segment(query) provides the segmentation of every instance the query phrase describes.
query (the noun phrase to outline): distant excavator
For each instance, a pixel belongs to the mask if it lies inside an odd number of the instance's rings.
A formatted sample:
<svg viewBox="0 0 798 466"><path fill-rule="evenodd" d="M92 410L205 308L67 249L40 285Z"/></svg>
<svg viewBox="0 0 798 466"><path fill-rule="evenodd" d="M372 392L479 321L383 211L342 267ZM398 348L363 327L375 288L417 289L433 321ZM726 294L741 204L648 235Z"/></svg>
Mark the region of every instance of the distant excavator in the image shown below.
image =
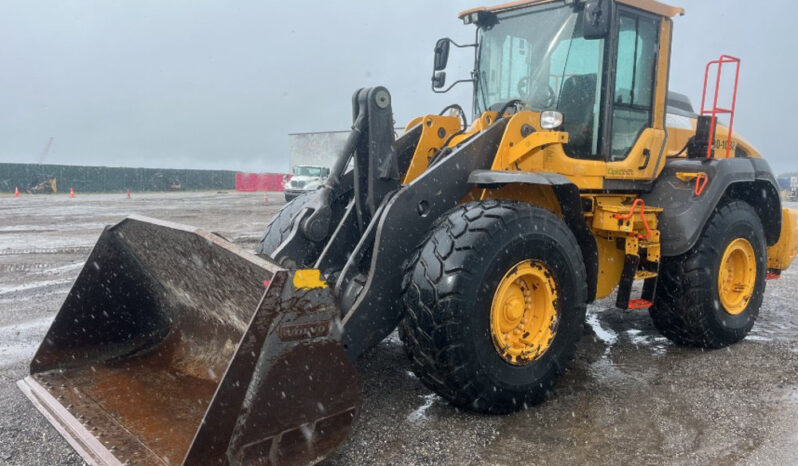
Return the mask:
<svg viewBox="0 0 798 466"><path fill-rule="evenodd" d="M32 194L57 194L57 180L55 176L43 174L38 174L33 177L26 191Z"/></svg>

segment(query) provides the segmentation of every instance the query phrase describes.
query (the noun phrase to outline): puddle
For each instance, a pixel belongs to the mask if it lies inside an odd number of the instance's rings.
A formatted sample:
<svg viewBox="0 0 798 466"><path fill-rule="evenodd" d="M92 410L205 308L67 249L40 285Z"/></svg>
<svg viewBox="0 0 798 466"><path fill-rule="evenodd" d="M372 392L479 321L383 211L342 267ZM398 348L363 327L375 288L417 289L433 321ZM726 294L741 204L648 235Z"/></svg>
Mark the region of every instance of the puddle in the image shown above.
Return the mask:
<svg viewBox="0 0 798 466"><path fill-rule="evenodd" d="M13 286L0 286L0 296L8 294L53 286L63 286L73 283L73 278L66 279L50 280Z"/></svg>
<svg viewBox="0 0 798 466"><path fill-rule="evenodd" d="M793 287L786 287L787 283L778 283L766 289L764 301L758 319L749 335L746 339L752 341L761 341L790 342L795 343L798 339L798 291ZM791 273L789 278L798 279L798 274ZM780 280L787 278L783 276ZM798 268L798 263L794 266Z"/></svg>
<svg viewBox="0 0 798 466"><path fill-rule="evenodd" d="M403 344L400 338L397 330L394 330L393 332L386 337L383 341L385 343L402 346Z"/></svg>
<svg viewBox="0 0 798 466"><path fill-rule="evenodd" d="M49 316L17 324L0 326L0 367L5 367L21 361L30 359L33 355L41 340L46 331L52 323L54 316Z"/></svg>
<svg viewBox="0 0 798 466"><path fill-rule="evenodd" d="M655 355L662 355L666 353L666 349L670 342L664 337L658 334L648 334L639 329L630 329L625 331L625 333L632 344L637 347L645 347L650 349Z"/></svg>
<svg viewBox="0 0 798 466"><path fill-rule="evenodd" d="M0 256L29 255L58 254L62 254L66 255L71 254L87 254L93 249L90 247L76 247L58 248L47 247L43 248L8 248L0 250Z"/></svg>
<svg viewBox="0 0 798 466"><path fill-rule="evenodd" d="M598 339L605 343L606 346L604 356L608 356L611 350L612 346L616 344L618 340L618 334L611 329L603 327L600 322L599 316L599 312L589 306L587 311L586 322L590 325Z"/></svg>
<svg viewBox="0 0 798 466"><path fill-rule="evenodd" d="M411 422L417 422L429 419L431 418L427 414L427 412L433 405L436 401L440 400L439 396L435 394L427 394L420 397L424 399L424 403L415 410L408 415L407 420Z"/></svg>
<svg viewBox="0 0 798 466"><path fill-rule="evenodd" d="M756 335L750 334L744 339L747 341L753 341L768 342L772 341L772 338Z"/></svg>

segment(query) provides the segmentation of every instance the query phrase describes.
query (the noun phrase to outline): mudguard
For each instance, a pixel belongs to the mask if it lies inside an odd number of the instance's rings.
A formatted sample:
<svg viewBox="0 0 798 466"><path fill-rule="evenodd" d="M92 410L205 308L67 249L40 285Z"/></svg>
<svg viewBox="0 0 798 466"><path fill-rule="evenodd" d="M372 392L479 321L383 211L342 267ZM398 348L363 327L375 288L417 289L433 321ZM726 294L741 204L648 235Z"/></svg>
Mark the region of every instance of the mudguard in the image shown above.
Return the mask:
<svg viewBox="0 0 798 466"><path fill-rule="evenodd" d="M650 192L641 195L646 204L664 209L659 218L659 228L661 232L662 256L677 256L688 252L696 243L713 211L724 196L749 202L757 212L763 225L768 246L775 244L779 238L781 227L781 205L776 181L766 161L760 158L692 159L675 158L669 160ZM696 189L696 180L680 180L676 173L704 173L708 180L702 191Z"/></svg>
<svg viewBox="0 0 798 466"><path fill-rule="evenodd" d="M563 219L576 237L581 249L588 279L588 302L592 302L595 298L597 290L598 274L598 249L594 237L588 227L583 213L579 188L563 175L545 172L500 171L496 170L475 170L469 177L469 184L485 188L496 187L508 184L518 184L551 186L554 193L559 203Z"/></svg>

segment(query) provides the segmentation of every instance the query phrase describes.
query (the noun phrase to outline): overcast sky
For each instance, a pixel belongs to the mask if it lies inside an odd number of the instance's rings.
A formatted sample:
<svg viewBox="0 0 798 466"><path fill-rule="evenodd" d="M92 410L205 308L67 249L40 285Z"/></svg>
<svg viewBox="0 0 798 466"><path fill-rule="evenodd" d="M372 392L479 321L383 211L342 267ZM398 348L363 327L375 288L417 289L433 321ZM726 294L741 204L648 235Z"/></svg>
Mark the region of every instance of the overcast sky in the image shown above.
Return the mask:
<svg viewBox="0 0 798 466"><path fill-rule="evenodd" d="M473 26L464 26L455 15L467 7L498 2L407 0L398 3L369 0L268 2L260 1L78 1L0 0L0 162L37 162L50 136L55 138L45 163L123 166L214 168L259 171L287 171L288 132L343 130L351 123L351 94L358 87L384 85L391 91L396 122L402 125L417 114L436 113L448 103L459 102L470 111L470 85L462 85L443 97L432 93L429 86L434 40L444 35L465 43L473 40ZM795 58L798 2L785 0L766 2L760 7L749 0L683 0L688 15L676 18L670 87L699 103L705 62L723 52L740 56L743 60L736 129L765 155L776 172L798 170L798 159L790 136L796 129L798 63ZM472 53L454 50L448 80L466 76Z"/></svg>

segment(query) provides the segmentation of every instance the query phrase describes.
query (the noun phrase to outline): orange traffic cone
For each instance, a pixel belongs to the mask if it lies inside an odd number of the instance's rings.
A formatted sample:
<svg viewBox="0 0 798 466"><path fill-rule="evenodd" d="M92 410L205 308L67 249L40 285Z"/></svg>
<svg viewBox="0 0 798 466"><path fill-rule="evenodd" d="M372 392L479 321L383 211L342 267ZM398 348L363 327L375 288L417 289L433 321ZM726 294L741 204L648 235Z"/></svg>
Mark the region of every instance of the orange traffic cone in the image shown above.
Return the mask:
<svg viewBox="0 0 798 466"><path fill-rule="evenodd" d="M70 193L69 197L72 198L76 197L75 196L74 189L72 188L70 188Z"/></svg>
<svg viewBox="0 0 798 466"><path fill-rule="evenodd" d="M19 187L15 187L14 197L19 197L20 195L18 188Z"/></svg>
<svg viewBox="0 0 798 466"><path fill-rule="evenodd" d="M267 193L264 197L264 204L268 204L269 202L268 194Z"/></svg>

